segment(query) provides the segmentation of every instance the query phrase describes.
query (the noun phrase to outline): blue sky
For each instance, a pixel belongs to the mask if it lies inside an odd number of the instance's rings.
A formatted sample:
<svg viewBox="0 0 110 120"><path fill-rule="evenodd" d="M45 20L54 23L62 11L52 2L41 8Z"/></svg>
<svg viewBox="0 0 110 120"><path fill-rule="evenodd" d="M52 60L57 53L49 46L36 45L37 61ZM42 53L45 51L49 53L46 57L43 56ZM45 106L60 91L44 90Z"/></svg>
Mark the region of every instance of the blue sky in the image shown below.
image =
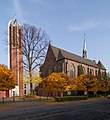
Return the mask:
<svg viewBox="0 0 110 120"><path fill-rule="evenodd" d="M46 31L49 36L50 40L52 41L52 45L64 49L68 51L82 56L83 43L84 39L84 32L86 35L86 39L88 55L88 59L97 60L95 61L101 60L107 69L108 72L110 72L110 47L109 49L110 43L110 0L0 0L0 53L0 64L6 64L6 66L8 62L7 57L7 50L5 44L4 46L4 42L7 38L7 34L6 36L8 22L9 20L14 18L14 13L16 13L16 17L21 25L24 23L27 23L31 25L36 25L34 26L39 27Z"/></svg>

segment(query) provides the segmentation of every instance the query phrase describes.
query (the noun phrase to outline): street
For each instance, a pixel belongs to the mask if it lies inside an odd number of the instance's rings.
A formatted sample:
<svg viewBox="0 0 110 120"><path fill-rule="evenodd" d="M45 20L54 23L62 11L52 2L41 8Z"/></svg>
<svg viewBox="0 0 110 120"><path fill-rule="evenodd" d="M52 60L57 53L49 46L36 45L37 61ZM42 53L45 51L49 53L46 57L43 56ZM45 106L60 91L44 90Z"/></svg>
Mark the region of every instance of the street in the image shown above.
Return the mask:
<svg viewBox="0 0 110 120"><path fill-rule="evenodd" d="M85 102L86 101L80 102L71 102L67 104L63 104L44 106L37 106L22 108L11 110L0 111L0 120L110 120L110 100L104 99L102 100L89 101Z"/></svg>

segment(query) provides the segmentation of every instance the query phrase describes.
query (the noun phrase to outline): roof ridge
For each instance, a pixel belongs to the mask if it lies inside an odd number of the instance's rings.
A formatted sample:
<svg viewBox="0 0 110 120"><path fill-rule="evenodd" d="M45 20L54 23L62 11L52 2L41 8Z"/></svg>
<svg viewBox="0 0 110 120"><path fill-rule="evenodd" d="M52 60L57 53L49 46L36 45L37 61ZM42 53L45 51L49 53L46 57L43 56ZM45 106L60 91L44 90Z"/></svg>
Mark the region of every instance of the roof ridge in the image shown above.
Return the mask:
<svg viewBox="0 0 110 120"><path fill-rule="evenodd" d="M62 58L66 58L77 62L91 66L93 66L97 68L101 67L100 66L99 67L97 63L96 65L96 62L94 60L86 59L79 55L73 53L60 48L53 46L52 46L54 54L56 55L56 60L59 60ZM59 50L61 52L62 56L61 58L58 56L59 54ZM102 63L102 69L105 69L104 65Z"/></svg>
<svg viewBox="0 0 110 120"><path fill-rule="evenodd" d="M72 54L79 57L83 59L86 59L81 56L68 51L57 47L55 46L51 46L54 47L60 50L61 51L68 52L66 53ZM86 60L89 60L95 63L94 60L91 60L87 58ZM63 54L62 53L62 55L63 55Z"/></svg>

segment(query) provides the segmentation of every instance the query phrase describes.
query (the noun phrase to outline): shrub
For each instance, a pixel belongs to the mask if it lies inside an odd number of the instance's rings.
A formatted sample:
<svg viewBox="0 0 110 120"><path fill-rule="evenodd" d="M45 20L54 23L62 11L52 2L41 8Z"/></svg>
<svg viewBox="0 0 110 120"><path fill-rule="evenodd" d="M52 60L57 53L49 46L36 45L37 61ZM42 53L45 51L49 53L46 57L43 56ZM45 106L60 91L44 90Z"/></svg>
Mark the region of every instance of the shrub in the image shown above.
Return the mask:
<svg viewBox="0 0 110 120"><path fill-rule="evenodd" d="M98 97L96 94L89 94L88 97L91 98Z"/></svg>
<svg viewBox="0 0 110 120"><path fill-rule="evenodd" d="M82 100L86 100L88 98L85 96L66 96L64 97L59 97L55 98L55 101L59 102L66 101L73 101Z"/></svg>

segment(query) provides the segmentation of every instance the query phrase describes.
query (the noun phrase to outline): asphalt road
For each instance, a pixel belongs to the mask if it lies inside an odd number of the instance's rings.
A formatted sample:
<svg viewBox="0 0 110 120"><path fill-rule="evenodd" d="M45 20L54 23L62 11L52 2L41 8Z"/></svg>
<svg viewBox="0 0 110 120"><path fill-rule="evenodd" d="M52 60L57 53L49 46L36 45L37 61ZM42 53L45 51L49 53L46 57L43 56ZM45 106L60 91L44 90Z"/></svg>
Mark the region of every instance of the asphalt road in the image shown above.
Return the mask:
<svg viewBox="0 0 110 120"><path fill-rule="evenodd" d="M42 106L37 106L22 108L11 110L0 111L0 120L110 120L110 100L104 99L105 100L100 100L84 102L76 102L65 104L56 105Z"/></svg>

